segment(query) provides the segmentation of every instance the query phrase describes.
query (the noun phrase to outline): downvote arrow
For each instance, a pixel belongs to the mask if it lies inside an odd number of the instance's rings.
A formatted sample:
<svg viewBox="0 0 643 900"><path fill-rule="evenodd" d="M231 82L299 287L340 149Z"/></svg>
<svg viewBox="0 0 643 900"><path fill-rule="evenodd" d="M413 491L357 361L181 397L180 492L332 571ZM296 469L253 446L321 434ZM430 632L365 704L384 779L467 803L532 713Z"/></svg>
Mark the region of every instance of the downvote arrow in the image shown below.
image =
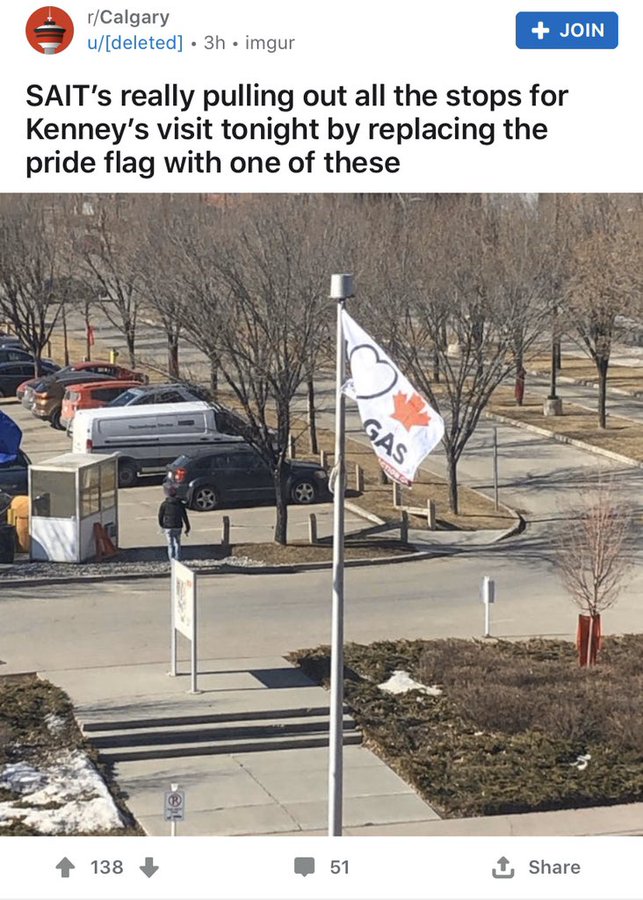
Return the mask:
<svg viewBox="0 0 643 900"><path fill-rule="evenodd" d="M150 878L158 871L159 867L154 865L153 857L145 857L145 865L139 867L142 872L149 878Z"/></svg>
<svg viewBox="0 0 643 900"><path fill-rule="evenodd" d="M55 868L59 870L62 878L69 878L71 870L75 868L74 864L65 856L56 866Z"/></svg>

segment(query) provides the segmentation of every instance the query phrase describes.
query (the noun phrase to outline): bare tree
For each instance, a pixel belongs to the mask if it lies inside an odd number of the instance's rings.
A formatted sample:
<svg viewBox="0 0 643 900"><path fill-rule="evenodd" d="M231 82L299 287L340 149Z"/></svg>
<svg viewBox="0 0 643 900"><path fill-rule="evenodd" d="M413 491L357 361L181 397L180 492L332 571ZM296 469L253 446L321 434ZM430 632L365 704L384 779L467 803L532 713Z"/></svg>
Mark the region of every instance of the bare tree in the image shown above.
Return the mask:
<svg viewBox="0 0 643 900"><path fill-rule="evenodd" d="M572 601L584 615L593 618L616 604L632 565L630 551L634 528L633 508L619 495L612 480L600 479L594 489L585 493L582 504L566 518L564 526L556 536L554 562L560 578Z"/></svg>
<svg viewBox="0 0 643 900"><path fill-rule="evenodd" d="M61 261L61 234L57 217L62 214L63 204L50 197L31 195L23 196L9 195L3 199L0 209L0 314L20 340L34 356L34 373L38 374L40 361L70 291L70 280Z"/></svg>
<svg viewBox="0 0 643 900"><path fill-rule="evenodd" d="M134 195L99 195L93 199L86 213L86 226L81 236L76 237L75 254L80 263L80 269L91 293L112 325L122 333L127 347L130 366L136 367L136 336L138 320L143 301L141 269L145 244L139 238L148 214L147 198Z"/></svg>
<svg viewBox="0 0 643 900"><path fill-rule="evenodd" d="M319 206L295 197L268 196L243 200L225 211L225 228L214 249L210 245L207 263L193 256L195 305L190 314L192 336L198 324L200 346L214 359L249 423L245 436L251 442L273 473L276 504L275 542L287 543L287 505L285 464L291 427L293 400L308 371L311 351L324 324L324 280L328 272L324 250L328 247L329 223ZM213 261L215 272L208 267Z"/></svg>
<svg viewBox="0 0 643 900"><path fill-rule="evenodd" d="M451 511L458 513L458 463L493 392L517 367L540 331L548 309L548 281L542 258L548 241L529 205L520 199L467 196L452 199L448 205L415 203L402 217L394 211L376 239L371 235L373 277L366 275L371 312L394 357L417 388L442 415L446 424L444 439Z"/></svg>
<svg viewBox="0 0 643 900"><path fill-rule="evenodd" d="M167 370L172 379L180 378L179 353L179 342L186 329L190 316L193 288L190 283L192 276L195 234L199 229L203 199L201 195L156 195L146 198L149 203L144 235L145 249L141 263L141 275L145 299L144 307L164 331L167 344ZM195 334L200 335L200 328L195 328Z"/></svg>
<svg viewBox="0 0 643 900"><path fill-rule="evenodd" d="M606 428L606 398L608 371L612 349L612 344L617 318L635 310L640 304L641 228L641 202L628 195L603 195L569 195L563 199L568 210L567 223L570 232L569 243L571 255L566 267L566 309L567 327L570 334L576 335L579 345L595 363L598 379L598 419L600 428Z"/></svg>

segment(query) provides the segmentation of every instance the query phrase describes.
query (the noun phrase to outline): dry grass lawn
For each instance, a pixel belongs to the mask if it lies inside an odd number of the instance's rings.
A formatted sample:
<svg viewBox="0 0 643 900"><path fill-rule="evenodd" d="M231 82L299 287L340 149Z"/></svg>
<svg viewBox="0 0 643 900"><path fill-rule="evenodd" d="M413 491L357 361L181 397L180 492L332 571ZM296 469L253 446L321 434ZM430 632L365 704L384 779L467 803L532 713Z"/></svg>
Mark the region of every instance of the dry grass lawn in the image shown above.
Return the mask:
<svg viewBox="0 0 643 900"><path fill-rule="evenodd" d="M604 431L598 427L597 413L565 402L563 405L564 415L559 417L544 417L542 400L527 400L522 407L516 407L511 390L501 389L495 393L487 409L491 412L562 435L571 439L576 439L603 449L615 452L643 463L643 427L629 419L608 415L607 427Z"/></svg>
<svg viewBox="0 0 643 900"><path fill-rule="evenodd" d="M608 388L617 388L635 394L643 391L643 367L616 366L610 366L608 373ZM585 382L598 383L596 368L590 359L564 356L562 361L561 376ZM549 378L551 361L549 357L537 357L525 364L529 372L535 372Z"/></svg>

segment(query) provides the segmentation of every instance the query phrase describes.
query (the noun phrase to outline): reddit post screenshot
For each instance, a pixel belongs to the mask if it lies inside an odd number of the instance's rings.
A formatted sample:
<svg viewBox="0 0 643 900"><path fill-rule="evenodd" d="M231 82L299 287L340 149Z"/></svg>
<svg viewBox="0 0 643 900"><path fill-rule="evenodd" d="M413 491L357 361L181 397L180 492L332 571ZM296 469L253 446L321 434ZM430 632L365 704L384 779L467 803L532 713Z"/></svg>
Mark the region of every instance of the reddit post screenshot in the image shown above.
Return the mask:
<svg viewBox="0 0 643 900"><path fill-rule="evenodd" d="M71 0L60 7L15 0L3 10L3 130L0 152L0 899L13 900L642 900L643 882L643 173L641 146L643 11L637 0L458 0L371 0L99 3Z"/></svg>

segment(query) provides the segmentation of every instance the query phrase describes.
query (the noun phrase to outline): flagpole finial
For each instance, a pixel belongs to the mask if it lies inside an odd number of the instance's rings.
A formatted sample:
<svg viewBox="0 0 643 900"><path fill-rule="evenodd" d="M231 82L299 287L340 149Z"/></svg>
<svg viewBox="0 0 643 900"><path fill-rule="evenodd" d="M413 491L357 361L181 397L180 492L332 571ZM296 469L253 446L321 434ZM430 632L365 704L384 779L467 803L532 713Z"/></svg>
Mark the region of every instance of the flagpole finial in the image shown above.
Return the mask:
<svg viewBox="0 0 643 900"><path fill-rule="evenodd" d="M338 301L342 301L354 296L353 274L334 274L331 276L330 299Z"/></svg>

